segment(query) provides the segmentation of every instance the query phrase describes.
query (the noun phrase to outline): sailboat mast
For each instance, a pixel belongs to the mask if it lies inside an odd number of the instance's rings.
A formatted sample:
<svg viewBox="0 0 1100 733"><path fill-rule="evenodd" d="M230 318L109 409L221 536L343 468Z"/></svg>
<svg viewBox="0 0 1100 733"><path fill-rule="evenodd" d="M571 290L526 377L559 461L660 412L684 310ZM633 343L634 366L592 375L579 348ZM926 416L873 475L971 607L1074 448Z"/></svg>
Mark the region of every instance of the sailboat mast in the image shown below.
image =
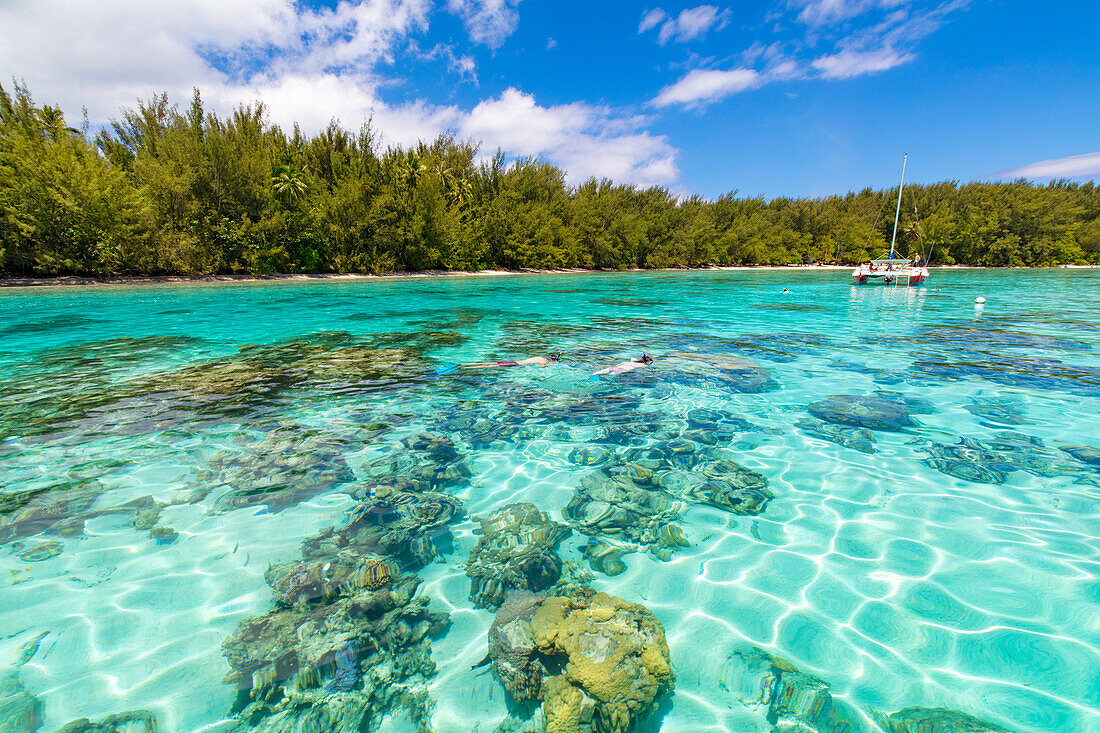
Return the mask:
<svg viewBox="0 0 1100 733"><path fill-rule="evenodd" d="M899 191L895 216L894 226L889 257L892 259L894 258L895 245L898 222L900 214L900 208L902 197L902 192L904 185L904 178L907 159L907 154L905 154L903 160L903 166L901 180L899 187Z"/></svg>

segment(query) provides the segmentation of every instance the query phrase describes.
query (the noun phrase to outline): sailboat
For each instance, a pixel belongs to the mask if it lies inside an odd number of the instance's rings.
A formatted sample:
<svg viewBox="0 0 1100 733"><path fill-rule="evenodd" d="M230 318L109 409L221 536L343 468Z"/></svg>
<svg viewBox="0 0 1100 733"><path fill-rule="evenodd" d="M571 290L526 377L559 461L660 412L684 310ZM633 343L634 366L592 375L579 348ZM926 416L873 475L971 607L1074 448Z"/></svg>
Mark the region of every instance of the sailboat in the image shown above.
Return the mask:
<svg viewBox="0 0 1100 733"><path fill-rule="evenodd" d="M907 153L903 159L903 165L890 250L887 258L873 260L856 268L851 274L856 283L879 282L896 285L904 281L907 286L923 283L930 276L927 267L921 267L912 259L900 259L895 256L895 249L907 157Z"/></svg>

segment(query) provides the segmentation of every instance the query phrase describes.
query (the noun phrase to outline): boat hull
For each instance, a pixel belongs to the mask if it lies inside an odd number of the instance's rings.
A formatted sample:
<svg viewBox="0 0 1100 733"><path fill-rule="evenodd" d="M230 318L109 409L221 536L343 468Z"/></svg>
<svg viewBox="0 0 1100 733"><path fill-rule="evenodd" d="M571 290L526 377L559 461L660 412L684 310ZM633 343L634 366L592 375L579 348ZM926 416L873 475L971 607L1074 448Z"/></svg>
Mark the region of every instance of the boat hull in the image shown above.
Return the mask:
<svg viewBox="0 0 1100 733"><path fill-rule="evenodd" d="M852 271L853 282L861 284L874 283L888 284L903 284L914 285L921 284L927 280L929 275L927 268L904 268L889 271L873 270L864 265Z"/></svg>

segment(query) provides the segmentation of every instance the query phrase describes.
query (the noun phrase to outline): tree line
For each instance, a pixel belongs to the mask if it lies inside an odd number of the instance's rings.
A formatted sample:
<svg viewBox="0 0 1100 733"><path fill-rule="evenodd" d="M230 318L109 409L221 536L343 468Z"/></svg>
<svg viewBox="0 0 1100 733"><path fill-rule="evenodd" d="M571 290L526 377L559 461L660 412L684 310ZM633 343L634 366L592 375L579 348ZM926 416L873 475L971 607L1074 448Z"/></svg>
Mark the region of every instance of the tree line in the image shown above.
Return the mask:
<svg viewBox="0 0 1100 733"><path fill-rule="evenodd" d="M262 103L241 106L225 118L207 111L197 90L186 109L171 104L166 93L139 104L96 134L69 125L59 107L36 106L26 86L17 84L11 93L0 86L0 272L10 275L52 275L379 272L434 269L541 268L649 268L865 261L889 249L896 188L820 198L748 197L733 191L714 200L595 179L569 186L562 169L534 157L508 162L502 152L485 159L476 144L445 135L410 147L383 146L369 123L354 133L334 122L314 137L268 123ZM934 264L1037 266L1100 261L1100 189L1093 183L1054 182L1043 186L1019 180L1007 183L942 183L906 187L898 236L901 254L921 252Z"/></svg>

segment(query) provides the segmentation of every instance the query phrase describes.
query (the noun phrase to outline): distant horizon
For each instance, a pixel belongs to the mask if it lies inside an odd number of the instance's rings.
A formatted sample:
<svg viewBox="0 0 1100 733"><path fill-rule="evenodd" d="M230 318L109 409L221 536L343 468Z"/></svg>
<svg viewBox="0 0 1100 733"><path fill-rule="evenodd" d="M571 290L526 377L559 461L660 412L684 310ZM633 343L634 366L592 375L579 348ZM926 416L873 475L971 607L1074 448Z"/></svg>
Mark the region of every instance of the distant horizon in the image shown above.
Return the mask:
<svg viewBox="0 0 1100 733"><path fill-rule="evenodd" d="M1041 10L988 0L780 0L754 8L720 4L594 7L529 0L350 0L229 0L217 3L167 1L140 8L121 0L74 7L59 0L0 8L0 79L27 83L39 104L59 105L72 123L86 104L91 125L98 128L141 99L165 91L182 107L197 86L211 109L225 115L237 104L263 101L273 122L287 129L294 119L311 135L333 118L352 131L370 116L385 143L404 145L446 132L481 142L485 153L501 148L510 159L537 156L565 169L573 185L592 176L641 186L660 185L680 195L810 198L897 187L903 153L911 155L906 179L915 184L1068 180L1083 182L1100 178L1100 146L1091 125L1100 110L1091 75L1097 50L1091 31L1100 23L1100 8L1076 0Z"/></svg>

